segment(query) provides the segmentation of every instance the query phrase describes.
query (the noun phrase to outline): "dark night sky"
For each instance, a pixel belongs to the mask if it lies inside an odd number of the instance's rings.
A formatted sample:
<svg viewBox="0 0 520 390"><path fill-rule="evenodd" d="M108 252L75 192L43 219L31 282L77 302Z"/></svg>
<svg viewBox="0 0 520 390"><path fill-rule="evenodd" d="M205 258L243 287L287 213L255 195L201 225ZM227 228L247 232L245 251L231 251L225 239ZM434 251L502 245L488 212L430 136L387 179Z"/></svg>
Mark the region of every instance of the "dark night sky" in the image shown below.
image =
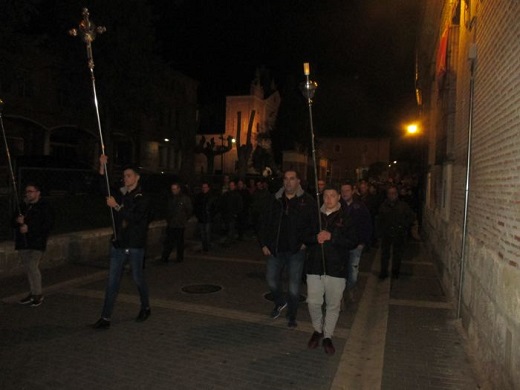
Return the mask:
<svg viewBox="0 0 520 390"><path fill-rule="evenodd" d="M399 123L414 114L414 49L419 7L416 0L204 0L153 0L157 16L155 22L162 54L174 67L201 81L200 100L223 100L225 95L247 94L257 66L264 65L270 70L282 92L289 79L304 81L302 62L311 62L311 78L319 83L319 87L314 101L315 125L318 134L366 135L397 134Z"/></svg>

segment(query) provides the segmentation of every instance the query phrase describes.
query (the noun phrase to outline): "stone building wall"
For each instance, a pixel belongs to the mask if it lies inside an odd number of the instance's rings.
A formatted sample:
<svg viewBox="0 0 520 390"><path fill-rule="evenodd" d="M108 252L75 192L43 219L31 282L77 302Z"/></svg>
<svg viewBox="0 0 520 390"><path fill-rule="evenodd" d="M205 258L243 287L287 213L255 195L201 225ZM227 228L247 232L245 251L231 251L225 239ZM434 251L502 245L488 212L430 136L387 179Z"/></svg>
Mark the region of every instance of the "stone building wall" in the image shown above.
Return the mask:
<svg viewBox="0 0 520 390"><path fill-rule="evenodd" d="M512 0L467 1L462 0L457 42L458 51L450 64L457 96L452 107L455 117L454 126L447 129L453 140L452 159L439 162L430 157L431 166L429 179L430 201L425 207L424 228L431 248L439 262L443 283L448 293L457 301L461 284L462 298L460 303L462 324L493 388L511 389L520 387L520 63L520 2ZM463 223L466 188L466 174L469 128L472 123L472 146L467 219L466 252L462 260ZM444 114L438 104L438 92L432 85L429 109L430 132L438 131L436 118ZM470 118L470 97L471 63L468 59L472 43L476 48L477 55L474 64L474 95L472 116ZM451 16L453 1L446 1L441 21ZM438 33L442 34L442 21ZM462 263L464 268L460 279Z"/></svg>

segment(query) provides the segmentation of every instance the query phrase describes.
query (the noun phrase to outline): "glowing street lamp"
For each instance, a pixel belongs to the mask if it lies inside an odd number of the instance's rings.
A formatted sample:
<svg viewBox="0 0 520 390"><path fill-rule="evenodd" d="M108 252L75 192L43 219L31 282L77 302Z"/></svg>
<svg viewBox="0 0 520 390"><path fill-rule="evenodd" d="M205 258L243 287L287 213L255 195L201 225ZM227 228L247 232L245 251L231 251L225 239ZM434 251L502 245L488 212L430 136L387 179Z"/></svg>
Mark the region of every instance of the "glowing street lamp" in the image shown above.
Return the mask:
<svg viewBox="0 0 520 390"><path fill-rule="evenodd" d="M417 134L419 130L417 124L411 124L406 127L407 134L412 135L413 135Z"/></svg>

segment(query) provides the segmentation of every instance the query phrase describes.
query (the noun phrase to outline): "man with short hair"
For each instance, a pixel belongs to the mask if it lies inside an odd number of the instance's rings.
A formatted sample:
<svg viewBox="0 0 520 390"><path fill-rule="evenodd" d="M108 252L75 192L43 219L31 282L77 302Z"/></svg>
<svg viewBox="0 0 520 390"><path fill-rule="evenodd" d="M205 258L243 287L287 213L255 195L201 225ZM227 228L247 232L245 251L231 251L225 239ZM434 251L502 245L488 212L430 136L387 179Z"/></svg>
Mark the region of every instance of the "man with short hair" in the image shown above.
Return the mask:
<svg viewBox="0 0 520 390"><path fill-rule="evenodd" d="M347 288L349 299L352 302L355 298L354 289L357 283L360 259L364 248L370 245L372 234L372 223L370 213L368 209L362 202L355 199L354 185L349 182L341 184L341 197L340 201L345 212L352 218L357 234L358 241L355 248L349 250L349 254L347 266Z"/></svg>
<svg viewBox="0 0 520 390"><path fill-rule="evenodd" d="M110 250L110 263L109 276L106 287L104 303L100 319L91 326L95 329L109 329L111 322L111 316L119 289L125 263L129 262L131 267L133 279L139 291L141 306L135 322L144 322L151 314L148 287L144 277L143 265L146 242L151 211L149 198L143 193L139 181L140 177L139 168L134 166L128 166L123 171L123 180L124 186L118 190L114 189L106 199L106 205L112 209L114 217L115 233ZM106 155L101 154L99 172L101 178L105 173L105 168L108 159Z"/></svg>
<svg viewBox="0 0 520 390"><path fill-rule="evenodd" d="M186 225L193 212L193 207L190 197L183 193L180 183L174 181L170 186L170 190L171 192L168 198L168 202L166 219L167 223L166 232L161 260L162 262L166 263L169 261L169 257L174 247L176 247L177 256L175 262L179 263L183 262L185 245L184 240L184 234Z"/></svg>
<svg viewBox="0 0 520 390"><path fill-rule="evenodd" d="M262 215L258 237L263 254L267 257L267 265L266 280L274 300L275 306L271 314L272 319L278 318L284 308L288 306L288 326L292 328L297 326L296 317L299 300L299 292L305 257L305 243L316 231L318 213L316 201L301 188L299 173L293 170L287 170L284 174L282 188L270 198ZM285 300L282 289L281 276L285 266L289 279L289 301Z"/></svg>
<svg viewBox="0 0 520 390"><path fill-rule="evenodd" d="M41 196L41 190L39 185L32 183L26 185L25 190L24 202L20 205L20 213L13 218L15 230L15 248L18 252L19 257L27 275L30 288L30 292L28 296L19 301L20 304L27 305L34 307L40 306L44 298L42 294L42 282L39 264L43 256L46 249L49 234L54 222L54 216L50 206Z"/></svg>
<svg viewBox="0 0 520 390"><path fill-rule="evenodd" d="M358 241L355 227L351 218L341 204L339 191L332 187L325 187L324 192L324 203L321 208L321 231L313 236L309 244L309 254L306 268L308 292L307 301L314 331L308 343L310 349L316 348L323 337L322 345L326 354L333 355L335 350L332 340L333 333L339 316L340 308L346 281L348 251L355 247ZM325 309L322 307L325 300Z"/></svg>

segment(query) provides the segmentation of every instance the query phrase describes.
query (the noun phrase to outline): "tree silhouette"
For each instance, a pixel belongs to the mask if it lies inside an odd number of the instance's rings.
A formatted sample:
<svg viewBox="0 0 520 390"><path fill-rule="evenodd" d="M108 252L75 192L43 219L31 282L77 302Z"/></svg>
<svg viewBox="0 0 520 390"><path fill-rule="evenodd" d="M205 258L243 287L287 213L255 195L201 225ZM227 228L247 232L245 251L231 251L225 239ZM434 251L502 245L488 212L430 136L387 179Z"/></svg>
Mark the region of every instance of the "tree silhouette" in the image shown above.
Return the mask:
<svg viewBox="0 0 520 390"><path fill-rule="evenodd" d="M205 155L207 160L207 171L209 174L214 173L214 158L219 155L229 152L232 148L233 142L232 143L233 137L229 136L227 137L226 144L222 145L216 145L215 141L213 136L208 142L206 139L203 135L194 149L195 153L201 153Z"/></svg>

